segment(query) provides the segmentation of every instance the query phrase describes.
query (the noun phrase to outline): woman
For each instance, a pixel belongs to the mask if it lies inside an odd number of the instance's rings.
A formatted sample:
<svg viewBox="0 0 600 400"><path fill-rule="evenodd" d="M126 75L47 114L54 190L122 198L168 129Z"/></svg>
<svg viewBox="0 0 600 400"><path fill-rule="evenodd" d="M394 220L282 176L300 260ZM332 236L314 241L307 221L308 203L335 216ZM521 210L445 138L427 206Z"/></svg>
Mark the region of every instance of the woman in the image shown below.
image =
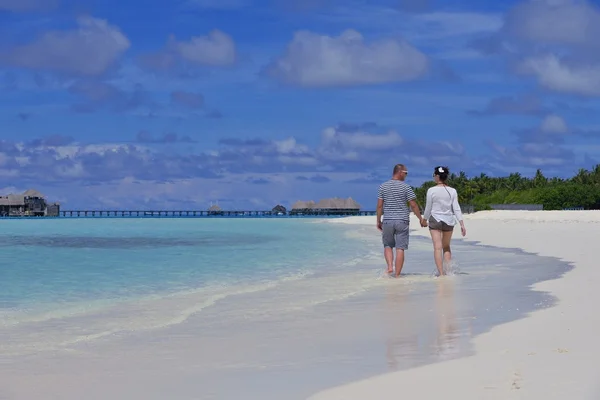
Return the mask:
<svg viewBox="0 0 600 400"><path fill-rule="evenodd" d="M439 166L434 169L433 178L437 186L429 188L427 192L425 210L423 216L429 227L434 249L434 258L439 275L445 275L443 264L449 265L451 258L451 254L450 243L456 221L460 223L462 236L466 236L466 231L458 199L458 195L456 190L446 184L449 173L448 167Z"/></svg>

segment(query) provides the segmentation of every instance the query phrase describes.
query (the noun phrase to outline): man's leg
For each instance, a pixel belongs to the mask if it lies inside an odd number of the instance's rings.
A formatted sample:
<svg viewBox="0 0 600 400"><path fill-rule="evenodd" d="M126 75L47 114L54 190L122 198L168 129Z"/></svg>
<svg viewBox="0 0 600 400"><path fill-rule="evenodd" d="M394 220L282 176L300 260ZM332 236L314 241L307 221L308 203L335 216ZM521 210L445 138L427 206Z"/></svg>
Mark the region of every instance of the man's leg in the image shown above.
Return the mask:
<svg viewBox="0 0 600 400"><path fill-rule="evenodd" d="M395 232L396 254L396 277L400 276L404 264L405 256L405 252L408 248L409 242L409 224L402 222L397 222L395 225Z"/></svg>
<svg viewBox="0 0 600 400"><path fill-rule="evenodd" d="M394 272L393 267L393 249L390 247L385 247L384 250L384 254L387 265L387 272L388 274L392 274Z"/></svg>
<svg viewBox="0 0 600 400"><path fill-rule="evenodd" d="M395 265L396 273L396 277L399 277L404 264L405 253L404 249L397 248L396 251L396 258Z"/></svg>
<svg viewBox="0 0 600 400"><path fill-rule="evenodd" d="M387 265L387 270L388 274L393 273L393 248L396 246L394 234L394 224L384 221L382 227L382 241L384 248L384 255Z"/></svg>

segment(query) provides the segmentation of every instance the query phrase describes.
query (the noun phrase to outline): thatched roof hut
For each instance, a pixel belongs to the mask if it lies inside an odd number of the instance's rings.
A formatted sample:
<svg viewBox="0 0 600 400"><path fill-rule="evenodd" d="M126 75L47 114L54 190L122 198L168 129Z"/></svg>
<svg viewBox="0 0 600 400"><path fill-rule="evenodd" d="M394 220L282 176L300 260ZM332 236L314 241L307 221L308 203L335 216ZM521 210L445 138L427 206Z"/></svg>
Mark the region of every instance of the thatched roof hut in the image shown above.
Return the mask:
<svg viewBox="0 0 600 400"><path fill-rule="evenodd" d="M0 205L7 206L21 206L25 205L25 198L34 198L43 199L46 197L38 191L34 189L30 189L20 194L9 194L4 196L0 196Z"/></svg>
<svg viewBox="0 0 600 400"><path fill-rule="evenodd" d="M29 189L23 193L24 198L25 197L34 198L45 198L45 196L38 191L34 189Z"/></svg>
<svg viewBox="0 0 600 400"><path fill-rule="evenodd" d="M21 194L9 194L6 196L0 196L0 206L16 206L16 207L25 205L25 196Z"/></svg>
<svg viewBox="0 0 600 400"><path fill-rule="evenodd" d="M318 202L313 208L320 209L340 209L351 210L349 209L355 210L360 209L360 205L355 201L351 198L346 199L338 198L333 198L329 199L323 199Z"/></svg>
<svg viewBox="0 0 600 400"><path fill-rule="evenodd" d="M208 210L208 211L212 211L217 212L222 211L222 210L219 206L215 204L216 205L211 205Z"/></svg>
<svg viewBox="0 0 600 400"><path fill-rule="evenodd" d="M287 210L284 206L277 204L272 210L272 212L277 213L286 213L287 211Z"/></svg>
<svg viewBox="0 0 600 400"><path fill-rule="evenodd" d="M317 204L313 201L297 201L292 207L292 209L297 210L301 209L322 210L334 209L339 210L359 210L361 205L351 198L344 199L340 198L330 198L328 199L321 199Z"/></svg>
<svg viewBox="0 0 600 400"><path fill-rule="evenodd" d="M314 201L310 200L311 201L299 201L295 202L292 206L292 209L296 209L294 210L301 209L313 209L316 203Z"/></svg>

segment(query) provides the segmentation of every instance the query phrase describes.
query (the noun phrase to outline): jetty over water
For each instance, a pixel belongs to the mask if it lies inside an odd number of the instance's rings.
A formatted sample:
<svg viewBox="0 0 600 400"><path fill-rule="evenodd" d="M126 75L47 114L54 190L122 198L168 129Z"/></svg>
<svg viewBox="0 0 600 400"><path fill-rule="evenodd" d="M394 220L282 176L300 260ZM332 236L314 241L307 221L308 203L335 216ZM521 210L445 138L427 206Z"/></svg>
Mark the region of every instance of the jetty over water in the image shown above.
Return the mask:
<svg viewBox="0 0 600 400"><path fill-rule="evenodd" d="M289 211L283 206L278 204L270 210L223 210L217 205L212 205L206 210L63 210L58 213L60 217L147 217L154 218L164 217L171 218L178 217L182 218L205 217L318 217L376 215L376 211L361 211L359 204L350 198L346 199L333 198L331 199L323 199L318 202L310 201L299 201L295 203Z"/></svg>
<svg viewBox="0 0 600 400"><path fill-rule="evenodd" d="M208 211L206 210L60 210L58 216L68 218L104 217L105 218L109 217L113 218L117 217L122 218L130 217L139 218L174 218L229 217L321 217L344 216L361 216L376 215L376 211L322 210L312 210L308 212L297 213L276 211L278 212L259 210L221 210L217 211L213 210Z"/></svg>
<svg viewBox="0 0 600 400"><path fill-rule="evenodd" d="M216 203L205 210L135 210L119 209L115 210L99 209L83 209L61 210L59 203L48 203L42 194L32 189L24 193L16 195L0 196L0 218L33 218L37 217L70 218L187 218L216 217L320 217L376 215L376 211L365 211L360 209L360 205L351 198L344 199L338 198L323 199L317 202L311 200L307 201L298 201L288 210L282 205L278 204L270 210L223 210Z"/></svg>

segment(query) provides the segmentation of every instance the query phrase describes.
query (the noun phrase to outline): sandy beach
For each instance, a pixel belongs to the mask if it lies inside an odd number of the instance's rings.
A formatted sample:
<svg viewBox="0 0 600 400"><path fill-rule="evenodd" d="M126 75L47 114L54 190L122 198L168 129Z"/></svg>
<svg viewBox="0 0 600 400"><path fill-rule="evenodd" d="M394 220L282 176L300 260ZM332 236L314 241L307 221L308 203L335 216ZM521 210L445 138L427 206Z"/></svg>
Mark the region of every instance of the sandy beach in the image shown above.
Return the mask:
<svg viewBox="0 0 600 400"><path fill-rule="evenodd" d="M595 329L600 326L600 314L594 310L599 300L600 271L597 267L598 261L595 251L600 233L600 211L486 211L464 216L467 229L465 240L498 247L518 248L531 253L558 258L573 264L574 268L559 279L539 283L531 289L550 293L558 299L555 306L532 313L528 317L498 326L474 339L475 355L407 370L390 373L323 391L312 396L309 400L393 399L402 398L431 399L435 398L486 399L600 399L600 374L596 363L600 355L600 346ZM374 224L375 217L350 217L336 222L351 224ZM420 228L415 218L411 223L413 235L428 235L428 230Z"/></svg>

